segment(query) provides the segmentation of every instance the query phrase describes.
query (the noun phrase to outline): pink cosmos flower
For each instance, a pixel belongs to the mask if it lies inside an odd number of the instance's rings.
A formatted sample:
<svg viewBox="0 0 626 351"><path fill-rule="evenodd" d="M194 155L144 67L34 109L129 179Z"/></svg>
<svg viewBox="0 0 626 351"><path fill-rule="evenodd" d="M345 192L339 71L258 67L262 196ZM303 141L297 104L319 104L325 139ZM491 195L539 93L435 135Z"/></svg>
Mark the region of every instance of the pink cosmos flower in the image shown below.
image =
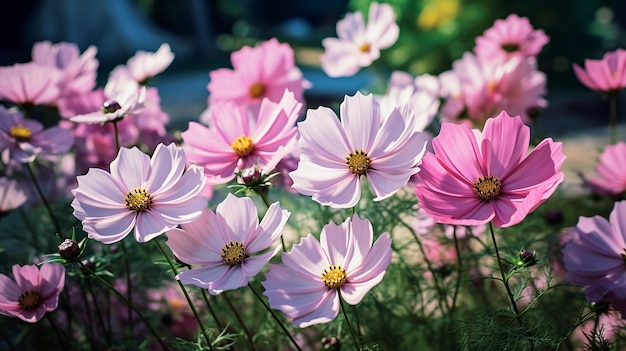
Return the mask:
<svg viewBox="0 0 626 351"><path fill-rule="evenodd" d="M121 148L117 156L110 166L110 173L96 168L90 169L86 175L77 177L78 187L71 191L75 197L71 204L74 209L74 216L82 221L83 227L89 237L108 244L122 240L134 229L135 239L139 242L146 242L177 226L197 219L206 205L206 199L198 195L204 186L205 180L201 168L192 165L185 171L185 155L183 150L173 144L167 146L159 144L151 158L135 147L131 149Z"/></svg>
<svg viewBox="0 0 626 351"><path fill-rule="evenodd" d="M105 86L103 92L105 100L101 110L79 115L69 118L72 122L83 123L102 123L119 120L127 116L137 114L142 111L145 105L146 93L146 88L140 85L135 81L122 76L111 77Z"/></svg>
<svg viewBox="0 0 626 351"><path fill-rule="evenodd" d="M17 162L22 163L26 163L31 162L39 156L56 155L69 151L74 141L72 137L69 129L58 127L52 127L44 130L43 125L37 121L33 120L25 119L20 111L14 110L8 110L0 105L0 152L8 150L10 157Z"/></svg>
<svg viewBox="0 0 626 351"><path fill-rule="evenodd" d="M585 183L592 191L611 196L620 194L626 191L626 160L623 155L626 155L626 142L620 141L615 144L606 146L600 157L600 161L596 168L598 177L587 180Z"/></svg>
<svg viewBox="0 0 626 351"><path fill-rule="evenodd" d="M362 96L358 91L355 96L346 96L340 107L341 122L330 108L324 107L308 111L306 120L298 124L300 135L299 143L301 154L298 168L289 174L294 182L292 187L302 194L310 196L319 203L336 208L346 208L355 206L361 197L361 176L366 177L376 195L375 202L389 197L405 186L412 175L418 172L421 158L425 151L427 137L426 133L416 132L414 114L406 107L395 107L387 116L383 116L373 95Z"/></svg>
<svg viewBox="0 0 626 351"><path fill-rule="evenodd" d="M187 131L181 134L188 149L188 162L204 167L205 173L211 183L220 184L228 182L235 177L235 172L256 165L266 169L269 164L276 164L283 155L295 146L297 130L295 124L301 105L290 91L284 91L283 97L276 103L264 98L257 116L252 111L230 102L217 103L211 107L211 128L198 123L191 122Z"/></svg>
<svg viewBox="0 0 626 351"><path fill-rule="evenodd" d="M6 67L0 67L0 100L7 100L19 105L38 105L53 104L59 96L60 91L58 85L60 77L60 73L58 69L47 67L34 62L22 64L16 64Z"/></svg>
<svg viewBox="0 0 626 351"><path fill-rule="evenodd" d="M476 38L476 46L473 51L482 59L503 61L513 57L534 57L540 52L543 46L549 42L549 37L545 34L543 30L535 30L531 24L528 18L519 16L515 14L511 14L505 19L499 19L494 22L493 26L486 30L483 35Z"/></svg>
<svg viewBox="0 0 626 351"><path fill-rule="evenodd" d="M465 125L443 123L440 134L433 139L434 152L424 156L421 171L417 175L417 183L415 190L421 207L439 223L463 225L478 225L492 221L496 226L507 227L518 223L548 198L562 181L564 176L560 170L566 157L562 152L562 144L545 138L534 150L527 154L530 140L530 129L523 124L520 116L510 117L504 110L497 117L487 120L483 132L473 131Z"/></svg>
<svg viewBox="0 0 626 351"><path fill-rule="evenodd" d="M349 304L356 305L362 300L366 293L381 281L391 260L391 240L387 233L382 233L373 245L373 230L370 222L366 219L360 219L357 214L352 219L348 218L339 226L331 222L323 227L319 241L311 234L304 238L287 253L282 254L282 264L271 264L263 285L271 307L285 313L300 329L315 324L330 322L337 316L339 310L340 296Z"/></svg>
<svg viewBox="0 0 626 351"><path fill-rule="evenodd" d="M65 281L65 270L63 266L55 263L43 263L39 269L36 265L29 265L25 266L13 265L12 269L14 280L0 273L0 314L7 316L19 318L25 322L34 323L42 319L46 312L52 311L57 308L59 296L64 287Z"/></svg>
<svg viewBox="0 0 626 351"><path fill-rule="evenodd" d="M149 79L164 71L173 62L174 56L168 43L163 43L155 53L140 50L132 57L128 59L126 65L119 65L111 72L111 76L116 76L120 75L126 78L132 79L141 84L145 84Z"/></svg>
<svg viewBox="0 0 626 351"><path fill-rule="evenodd" d="M359 12L349 13L341 20L337 22L336 29L338 38L326 38L322 41L325 51L321 58L322 68L327 75L331 77L351 76L355 74L363 67L367 67L380 57L380 50L390 47L397 41L399 34L399 27L395 22L395 15L391 5L372 2L370 6L367 27L364 22L363 14Z"/></svg>
<svg viewBox="0 0 626 351"><path fill-rule="evenodd" d="M242 107L258 107L265 97L274 103L280 101L284 94L285 89L291 91L298 102L302 102L304 89L310 84L304 79L300 70L296 67L293 49L287 44L281 44L274 38L253 48L246 46L231 54L233 69L221 68L210 72L210 81L207 86L209 93L209 105L222 101L230 101Z"/></svg>
<svg viewBox="0 0 626 351"><path fill-rule="evenodd" d="M567 271L566 276L567 280L574 284L586 287L585 294L588 301L597 302L607 299L612 300L626 300L626 267L623 260L626 255L626 201L616 202L608 220L600 216L588 217L580 217L576 226L570 229L570 240L562 250L565 267ZM623 308L622 313L626 312Z"/></svg>
<svg viewBox="0 0 626 351"><path fill-rule="evenodd" d="M179 273L176 278L185 284L191 284L207 289L210 293L215 295L247 285L249 277L256 276L269 260L281 249L280 245L270 250L270 246L279 238L290 215L289 211L281 209L278 202L273 203L259 224L256 206L251 198L239 198L229 193L224 201L218 205L215 213L206 209L200 218L193 222L183 225L181 229L174 229L167 232L168 239L167 244L178 259L190 265L201 265L201 267Z"/></svg>
<svg viewBox="0 0 626 351"><path fill-rule="evenodd" d="M459 239L468 238L474 236L478 236L482 234L486 231L486 227L485 223L480 225L472 226L465 226L443 225L443 233L448 239L453 239L455 235ZM415 215L415 223L412 225L417 235L427 235L431 234L437 230L435 221L423 208L419 208Z"/></svg>
<svg viewBox="0 0 626 351"><path fill-rule="evenodd" d="M583 85L593 90L608 93L619 91L626 87L626 50L622 49L617 50L605 53L602 59L598 60L586 59L584 65L584 69L576 64L573 65L574 72Z"/></svg>
<svg viewBox="0 0 626 351"><path fill-rule="evenodd" d="M21 206L25 203L28 198L28 194L25 187L17 180L5 177L0 177L0 217L8 212Z"/></svg>

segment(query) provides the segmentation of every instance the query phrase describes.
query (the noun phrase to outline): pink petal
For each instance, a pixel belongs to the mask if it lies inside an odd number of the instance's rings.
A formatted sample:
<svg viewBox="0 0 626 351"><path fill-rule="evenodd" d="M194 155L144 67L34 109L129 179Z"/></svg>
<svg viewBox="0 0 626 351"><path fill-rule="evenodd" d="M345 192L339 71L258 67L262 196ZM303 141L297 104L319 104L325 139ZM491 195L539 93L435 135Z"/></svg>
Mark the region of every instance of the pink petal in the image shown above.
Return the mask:
<svg viewBox="0 0 626 351"><path fill-rule="evenodd" d="M363 96L359 91L353 96L346 95L340 106L341 124L347 135L349 141L349 145L353 148L350 152L361 149L366 152L370 151L381 125L380 109L378 103L372 94Z"/></svg>
<svg viewBox="0 0 626 351"><path fill-rule="evenodd" d="M242 198L237 197L229 193L224 201L217 206L216 214L223 217L226 223L232 232L231 240L243 243L247 241L247 236L252 233L258 227L258 216L256 207L252 199L246 197Z"/></svg>

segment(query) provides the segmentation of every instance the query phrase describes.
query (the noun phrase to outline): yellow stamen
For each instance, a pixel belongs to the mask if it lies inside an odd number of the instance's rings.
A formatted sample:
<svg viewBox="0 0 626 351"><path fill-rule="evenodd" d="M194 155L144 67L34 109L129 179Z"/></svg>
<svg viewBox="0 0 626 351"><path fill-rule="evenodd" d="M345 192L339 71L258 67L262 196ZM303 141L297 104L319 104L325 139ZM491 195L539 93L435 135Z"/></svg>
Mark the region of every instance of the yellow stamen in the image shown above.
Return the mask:
<svg viewBox="0 0 626 351"><path fill-rule="evenodd" d="M222 252L221 256L224 262L232 266L238 265L242 263L248 256L245 248L241 242L233 242L231 241L222 247Z"/></svg>
<svg viewBox="0 0 626 351"><path fill-rule="evenodd" d="M324 283L329 289L336 289L342 287L347 281L345 269L340 266L336 265L331 265L323 271L321 279Z"/></svg>
<svg viewBox="0 0 626 351"><path fill-rule="evenodd" d="M346 158L346 164L351 172L358 175L362 175L370 168L371 160L365 151L359 149L350 153Z"/></svg>
<svg viewBox="0 0 626 351"><path fill-rule="evenodd" d="M370 52L371 48L370 44L366 42L359 46L359 51L363 53L367 53Z"/></svg>
<svg viewBox="0 0 626 351"><path fill-rule="evenodd" d="M259 83L255 83L250 86L249 91L249 96L252 98L257 99L265 96L266 90L266 86L263 84Z"/></svg>
<svg viewBox="0 0 626 351"><path fill-rule="evenodd" d="M28 141L32 136L32 131L28 128L20 124L21 125L12 126L9 133L11 137L12 137L18 141Z"/></svg>
<svg viewBox="0 0 626 351"><path fill-rule="evenodd" d="M244 157L250 155L254 150L254 144L252 138L248 136L241 136L234 141L231 145L231 147L236 154L240 157Z"/></svg>
<svg viewBox="0 0 626 351"><path fill-rule="evenodd" d="M487 201L492 200L499 196L502 186L500 179L496 177L492 176L484 176L479 178L474 182L473 189L480 199Z"/></svg>
<svg viewBox="0 0 626 351"><path fill-rule="evenodd" d="M139 211L145 210L149 209L152 203L152 199L151 195L145 189L141 188L135 188L131 191L127 192L125 200L125 204L130 210Z"/></svg>

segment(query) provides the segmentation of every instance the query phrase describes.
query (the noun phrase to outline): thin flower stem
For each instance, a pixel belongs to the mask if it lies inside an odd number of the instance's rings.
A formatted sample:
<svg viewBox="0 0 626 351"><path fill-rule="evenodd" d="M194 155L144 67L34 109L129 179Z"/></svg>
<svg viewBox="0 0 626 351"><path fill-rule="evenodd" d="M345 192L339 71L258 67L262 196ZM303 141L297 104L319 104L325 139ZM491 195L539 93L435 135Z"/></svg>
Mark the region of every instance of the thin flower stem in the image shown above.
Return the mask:
<svg viewBox="0 0 626 351"><path fill-rule="evenodd" d="M116 147L116 155L118 153L121 147L119 136L119 130L117 122L119 121L115 120L111 123L113 123L114 130L114 134Z"/></svg>
<svg viewBox="0 0 626 351"><path fill-rule="evenodd" d="M207 344L210 350L213 350L212 345L208 336L208 334L196 309L193 303L190 298L188 293L185 287L180 280L176 279L182 291L193 314L196 319L204 337ZM177 270L168 254L167 254L158 240L153 240L163 255L166 259L170 267L174 273L174 276L178 274Z"/></svg>
<svg viewBox="0 0 626 351"><path fill-rule="evenodd" d="M163 350L170 350L165 344L158 334L154 329L149 322L141 313L138 309L127 300L125 296L116 289L108 282L98 275L96 273L83 263L79 261L79 265L92 276L94 277L104 285L124 302L132 308L133 310L140 318L154 336L159 343Z"/></svg>
<svg viewBox="0 0 626 351"><path fill-rule="evenodd" d="M54 226L56 231L56 235L60 241L62 241L61 230L60 226L52 210L50 205L47 200L35 176L31 163L26 163L26 168L31 179L35 186L37 192L49 215Z"/></svg>
<svg viewBox="0 0 626 351"><path fill-rule="evenodd" d="M59 341L60 345L62 349L67 349L67 348L63 339L63 338L60 333L56 324L49 315L50 314L46 314L44 315L46 319L50 324L51 325L54 332Z"/></svg>
<svg viewBox="0 0 626 351"><path fill-rule="evenodd" d="M609 93L610 116L610 144L615 144L617 141L617 93Z"/></svg>
<svg viewBox="0 0 626 351"><path fill-rule="evenodd" d="M235 316L245 333L249 344L252 350L255 350L254 343L252 336L250 332L245 323L239 314L234 305L228 297L226 293L227 292L225 292L221 294Z"/></svg>
<svg viewBox="0 0 626 351"><path fill-rule="evenodd" d="M270 307L262 298L258 293L252 286L249 282L248 286L260 302L271 315L278 324L279 326L288 337L292 343L296 348L298 351L302 351L302 350L298 344L283 324L278 317Z"/></svg>
<svg viewBox="0 0 626 351"><path fill-rule="evenodd" d="M223 326L219 320L217 316L207 295L207 290L205 289L201 289L203 297L211 315L215 322L218 329L222 330Z"/></svg>
<svg viewBox="0 0 626 351"><path fill-rule="evenodd" d="M455 224L453 231L453 237L455 249L457 257L457 274L454 292L450 308L449 313L450 318L453 318L453 313L456 306L457 297L459 292L463 268L463 262L461 257L461 253L459 245L459 241L457 235L457 227Z"/></svg>
<svg viewBox="0 0 626 351"><path fill-rule="evenodd" d="M266 191L262 189L255 189L255 192L259 195L266 206L269 210L270 204L266 194ZM287 252L283 234L281 232L280 238L283 252Z"/></svg>
<svg viewBox="0 0 626 351"><path fill-rule="evenodd" d="M343 315L347 325L354 344L355 346L355 350L360 350L360 348L354 331L350 323L345 307L340 291L338 290L339 299L342 312Z"/></svg>
<svg viewBox="0 0 626 351"><path fill-rule="evenodd" d="M124 240L122 240L121 245L123 256L123 262L125 270L127 290L127 298L132 305L132 290L131 277L131 273L126 246ZM132 317L132 310L129 305L127 311L128 321L129 321L128 325L128 329L127 331L129 336L133 334Z"/></svg>
<svg viewBox="0 0 626 351"><path fill-rule="evenodd" d="M97 297L94 293L91 284L89 280L85 280L85 283L89 292L92 296L93 300L93 304L95 308L99 323L97 324L100 324L106 340L109 347L113 346L112 345L112 342L111 337L109 333L106 328L99 305L97 301ZM85 301L85 304L87 304L87 301Z"/></svg>

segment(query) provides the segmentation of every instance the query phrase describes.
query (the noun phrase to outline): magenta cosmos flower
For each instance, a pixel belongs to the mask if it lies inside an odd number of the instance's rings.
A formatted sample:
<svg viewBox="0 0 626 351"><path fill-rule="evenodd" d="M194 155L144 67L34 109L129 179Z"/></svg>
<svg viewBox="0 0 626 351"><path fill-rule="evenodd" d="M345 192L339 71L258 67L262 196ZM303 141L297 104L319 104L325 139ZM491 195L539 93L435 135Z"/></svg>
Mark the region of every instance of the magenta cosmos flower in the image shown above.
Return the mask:
<svg viewBox="0 0 626 351"><path fill-rule="evenodd" d="M421 207L439 223L462 225L478 225L492 221L496 226L507 227L518 223L551 195L562 181L564 176L560 169L566 157L562 152L562 144L545 138L534 150L527 154L530 140L530 129L523 124L519 116L511 117L503 111L497 117L487 120L483 132L473 131L468 126L449 123L443 123L440 134L433 139L434 152L424 156L415 191Z"/></svg>
<svg viewBox="0 0 626 351"><path fill-rule="evenodd" d="M310 196L319 203L336 208L346 208L355 206L361 197L361 177L365 176L376 195L375 201L380 201L392 195L407 184L410 177L419 171L418 166L425 151L427 137L426 133L416 132L414 115L410 109L397 107L391 110L388 116L383 116L373 95L364 96L357 92L355 96L346 96L340 107L341 122L330 108L324 107L308 111L306 120L298 124L300 136L299 143L301 154L297 169L289 174L294 183L292 187L302 194Z"/></svg>
<svg viewBox="0 0 626 351"><path fill-rule="evenodd" d="M340 295L348 304L355 305L362 300L366 293L381 281L391 260L391 240L387 233L382 233L373 245L373 230L370 222L355 215L351 221L350 217L340 225L330 223L324 226L321 232L319 242L311 233L298 244L293 246L291 251L282 255L282 264L271 264L263 285L271 307L280 310L293 320L294 324L301 328L316 324L329 322L337 316L340 306Z"/></svg>
<svg viewBox="0 0 626 351"><path fill-rule="evenodd" d="M202 266L178 274L176 278L185 284L191 284L207 289L213 295L247 285L249 277L254 277L281 248L280 244L271 250L270 248L280 236L290 215L288 211L282 209L277 201L271 205L260 223L254 202L249 198L239 198L229 193L224 201L218 205L215 213L206 209L198 220L182 226L182 229L174 229L167 232L168 239L167 244L178 259L187 264Z"/></svg>
<svg viewBox="0 0 626 351"><path fill-rule="evenodd" d="M531 24L528 18L519 16L515 14L511 14L505 19L499 19L494 22L493 26L485 31L482 36L476 38L476 46L474 51L481 59L490 60L506 60L512 57L518 56L526 58L536 56L549 41L549 37L545 34L543 30L535 30Z"/></svg>
<svg viewBox="0 0 626 351"><path fill-rule="evenodd" d="M590 89L606 93L620 91L626 87L626 50L618 49L614 51L605 53L602 59L598 60L586 59L584 65L584 69L576 64L573 65L574 72L581 83Z"/></svg>
<svg viewBox="0 0 626 351"><path fill-rule="evenodd" d="M580 217L576 226L570 229L570 240L563 249L563 260L567 271L566 276L567 280L574 284L586 287L585 293L587 300L594 302L602 301L607 297L611 300L626 300L626 267L624 263L626 255L626 201L616 202L608 220L600 216L588 217Z"/></svg>
<svg viewBox="0 0 626 351"><path fill-rule="evenodd" d="M209 105L222 101L230 101L241 106L258 106L266 98L274 102L280 101L284 94L285 89L291 91L298 102L302 102L304 89L310 84L304 79L301 72L295 65L294 50L287 44L281 44L274 38L253 48L245 46L231 54L233 69L221 68L210 72L210 81L207 86L209 93Z"/></svg>
<svg viewBox="0 0 626 351"><path fill-rule="evenodd" d="M59 86L59 81L61 74L58 69L44 66L34 62L22 64L16 64L6 67L0 67L0 100L7 100L18 105L39 105L54 104L59 96L60 91Z"/></svg>
<svg viewBox="0 0 626 351"><path fill-rule="evenodd" d="M140 84L144 84L151 78L162 72L170 66L175 56L172 52L169 44L163 43L155 53L139 50L133 57L129 58L125 65L118 66L111 72L111 76L115 76L119 75L134 80Z"/></svg>
<svg viewBox="0 0 626 351"><path fill-rule="evenodd" d="M12 269L14 280L11 279L4 274L0 274L0 314L19 318L26 322L34 323L42 319L46 312L52 311L57 308L59 296L64 287L65 281L65 270L63 266L55 263L43 263L39 269L36 265L30 265L24 266L14 265Z"/></svg>
<svg viewBox="0 0 626 351"><path fill-rule="evenodd" d="M395 15L391 5L372 2L369 8L368 22L366 26L361 12L349 13L341 20L337 22L336 29L338 38L326 38L322 41L325 51L321 58L322 68L327 75L331 77L351 76L358 72L362 67L367 67L380 57L380 50L390 47L397 41L399 34L399 27L395 21Z"/></svg>
<svg viewBox="0 0 626 351"><path fill-rule="evenodd" d="M198 195L205 185L205 179L201 168L192 165L185 171L185 155L183 150L173 144L167 146L159 144L151 158L135 147L131 149L121 148L116 158L110 164L110 173L101 169L91 168L86 175L77 177L78 187L71 191L75 197L71 204L74 209L74 216L82 221L83 227L89 237L108 244L124 239L134 228L135 239L139 242L146 242L179 225L190 222L198 218L207 204L203 196Z"/></svg>
<svg viewBox="0 0 626 351"><path fill-rule="evenodd" d="M600 156L600 162L596 167L597 177L587 180L585 183L592 191L610 196L620 194L626 190L626 160L624 156L626 153L626 142L620 141L615 144L607 146Z"/></svg>
<svg viewBox="0 0 626 351"><path fill-rule="evenodd" d="M195 122L189 123L189 129L181 134L185 144L188 148L188 161L204 167L205 173L211 183L220 184L228 182L235 177L235 172L257 165L265 169L268 164L276 164L275 157L286 154L283 149L289 150L295 146L297 130L295 124L301 105L290 91L284 91L283 97L276 103L264 98L257 116L252 111L231 102L225 102L217 103L210 108L210 128Z"/></svg>
<svg viewBox="0 0 626 351"><path fill-rule="evenodd" d="M53 127L44 129L42 124L34 120L25 119L20 111L8 110L0 105L0 152L8 150L10 157L17 162L22 163L26 163L34 161L39 156L56 155L68 152L74 141L70 130L62 127Z"/></svg>

